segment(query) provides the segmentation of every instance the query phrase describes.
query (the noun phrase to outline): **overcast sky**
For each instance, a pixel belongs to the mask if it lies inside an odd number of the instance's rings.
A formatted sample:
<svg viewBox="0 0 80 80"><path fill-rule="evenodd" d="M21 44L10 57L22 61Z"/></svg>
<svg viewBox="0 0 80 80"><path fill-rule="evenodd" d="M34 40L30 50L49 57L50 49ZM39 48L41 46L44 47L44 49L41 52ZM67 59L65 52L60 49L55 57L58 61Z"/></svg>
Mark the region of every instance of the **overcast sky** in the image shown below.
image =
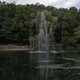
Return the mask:
<svg viewBox="0 0 80 80"><path fill-rule="evenodd" d="M3 0L5 1L9 1L10 2L14 1L18 4L34 4L38 2L45 5L50 5L54 6L58 8L63 7L64 8L68 8L73 6L77 6L75 7L80 8L80 0Z"/></svg>

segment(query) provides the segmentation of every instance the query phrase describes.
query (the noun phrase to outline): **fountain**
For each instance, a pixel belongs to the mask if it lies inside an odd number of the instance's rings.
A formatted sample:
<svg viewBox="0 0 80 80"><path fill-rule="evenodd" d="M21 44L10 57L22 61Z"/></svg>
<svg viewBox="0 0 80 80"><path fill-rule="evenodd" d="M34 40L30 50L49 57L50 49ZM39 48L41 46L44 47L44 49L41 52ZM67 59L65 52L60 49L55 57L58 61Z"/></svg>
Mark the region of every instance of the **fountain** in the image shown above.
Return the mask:
<svg viewBox="0 0 80 80"><path fill-rule="evenodd" d="M39 76L40 80L47 80L48 70L48 68L43 68L46 66L48 66L49 60L49 46L48 41L49 43L48 38L48 32L46 31L48 31L47 27L47 23L45 15L45 11L43 12L39 12L36 22L37 26L36 26L37 28L38 26L39 32L35 39L33 39L31 45L32 45L32 49L34 49L30 52L31 54L32 61L37 62L34 64L37 64L37 67L36 67L39 71ZM33 42L33 46L32 44Z"/></svg>
<svg viewBox="0 0 80 80"><path fill-rule="evenodd" d="M40 22L39 27L38 41L38 52L39 56L38 57L40 65L43 64L48 64L48 56L49 58L48 51L48 38L47 27L47 23L45 17L44 12L41 12Z"/></svg>
<svg viewBox="0 0 80 80"><path fill-rule="evenodd" d="M47 66L49 62L49 52L48 43L48 39L47 26L47 21L46 21L44 12L41 12L40 21L39 28L38 41L38 60L39 66ZM48 70L46 67L45 69L41 67L40 70L40 80L47 80Z"/></svg>

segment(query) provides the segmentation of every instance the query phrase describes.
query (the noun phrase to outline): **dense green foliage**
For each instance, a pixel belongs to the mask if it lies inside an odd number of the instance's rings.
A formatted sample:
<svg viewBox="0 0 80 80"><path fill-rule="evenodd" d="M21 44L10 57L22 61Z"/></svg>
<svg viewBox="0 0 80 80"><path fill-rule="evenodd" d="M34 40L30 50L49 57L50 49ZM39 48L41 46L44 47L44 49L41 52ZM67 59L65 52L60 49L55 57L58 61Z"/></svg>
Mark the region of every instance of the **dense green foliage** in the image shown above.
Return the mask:
<svg viewBox="0 0 80 80"><path fill-rule="evenodd" d="M46 6L38 4L32 5L16 5L13 3L9 3L11 4L7 3L3 2L3 4L1 1L0 6L0 42L7 43L18 43L29 44L29 37L34 36L38 33L38 29L36 29L35 19L39 16L36 15L41 11L47 10L46 11L46 19L49 23L49 27L51 27L53 32L52 34L54 38L55 36L55 42L60 43L62 43L66 45L72 45L79 44L80 42L80 10L79 10L74 7L69 8L71 9L66 9L60 8L62 9L57 9L54 7L49 6L45 7Z"/></svg>

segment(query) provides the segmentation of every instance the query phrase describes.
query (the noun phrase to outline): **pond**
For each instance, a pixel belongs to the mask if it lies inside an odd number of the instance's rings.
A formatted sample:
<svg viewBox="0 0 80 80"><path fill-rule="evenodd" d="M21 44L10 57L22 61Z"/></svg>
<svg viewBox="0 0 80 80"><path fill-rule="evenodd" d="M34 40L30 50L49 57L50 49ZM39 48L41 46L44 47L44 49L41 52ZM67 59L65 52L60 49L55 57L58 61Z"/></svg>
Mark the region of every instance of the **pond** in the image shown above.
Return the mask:
<svg viewBox="0 0 80 80"><path fill-rule="evenodd" d="M3 80L7 80L5 79L10 80L80 80L80 71L79 64L80 66L79 59L79 51L78 53L74 52L76 53L72 52L73 53L69 52L71 53L67 52L67 51L62 54L56 54L48 53L50 54L50 58L52 62L53 63L49 63L47 68L47 64L45 67L46 68L35 68L40 64L36 62L38 61L37 59L37 55L35 54L33 59L33 57L29 52L25 51L0 51L0 79ZM78 66L78 68L69 68L73 66ZM75 61L77 58L78 56L78 61L79 62ZM62 66L64 67L57 67L58 65ZM76 59L71 59L74 58ZM55 64L55 68L54 66Z"/></svg>

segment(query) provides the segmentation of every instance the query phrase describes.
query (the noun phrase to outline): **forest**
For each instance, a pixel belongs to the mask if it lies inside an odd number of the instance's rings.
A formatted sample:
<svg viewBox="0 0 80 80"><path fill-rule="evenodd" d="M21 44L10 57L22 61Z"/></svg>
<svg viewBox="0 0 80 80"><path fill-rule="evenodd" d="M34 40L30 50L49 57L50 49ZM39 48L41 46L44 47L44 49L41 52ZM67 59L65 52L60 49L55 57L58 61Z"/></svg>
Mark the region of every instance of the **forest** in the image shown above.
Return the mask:
<svg viewBox="0 0 80 80"><path fill-rule="evenodd" d="M16 44L29 45L29 38L32 36L34 36L38 34L38 28L37 30L34 22L34 21L38 16L37 17L37 13L42 11L46 11L46 19L48 22L52 30L52 35L54 39L55 37L55 42L57 43L61 43L65 45L66 47L66 45L75 46L80 44L80 9L75 8L77 7L72 7L68 9L60 8L58 9L54 7L50 6L45 6L41 4L37 3L34 6L33 4L29 5L30 4L22 5L17 5L14 3L12 3L0 2L0 44Z"/></svg>

